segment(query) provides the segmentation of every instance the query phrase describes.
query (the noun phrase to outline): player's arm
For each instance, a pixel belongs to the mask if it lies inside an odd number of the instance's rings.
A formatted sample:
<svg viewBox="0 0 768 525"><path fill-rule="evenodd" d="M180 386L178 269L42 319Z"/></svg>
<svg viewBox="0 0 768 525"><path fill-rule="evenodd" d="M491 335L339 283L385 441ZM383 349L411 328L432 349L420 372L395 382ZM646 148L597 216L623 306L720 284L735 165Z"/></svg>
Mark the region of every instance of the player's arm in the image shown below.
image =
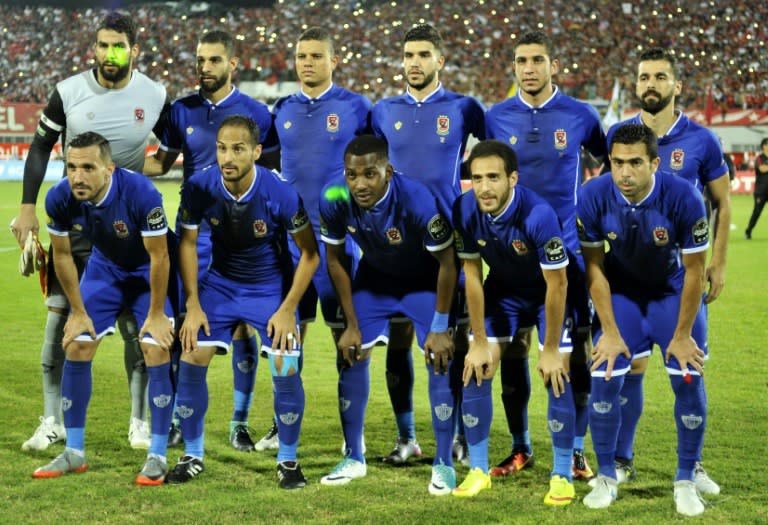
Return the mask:
<svg viewBox="0 0 768 525"><path fill-rule="evenodd" d="M727 244L730 230L731 218L730 185L728 173L706 184L716 214L715 219L716 228L712 254L709 264L706 268L706 279L709 284L709 289L704 300L707 305L712 302L720 295L725 283L725 273L727 250Z"/></svg>
<svg viewBox="0 0 768 525"><path fill-rule="evenodd" d="M150 286L150 303L145 322L140 331L139 336L140 341L146 333L150 334L163 350L169 350L173 342L173 326L166 314L164 307L166 299L170 266L166 235L143 236L143 244L150 258L149 282Z"/></svg>
<svg viewBox="0 0 768 525"><path fill-rule="evenodd" d="M306 227L291 234L295 244L301 253L295 269L291 286L279 308L268 321L267 332L272 338L272 349L290 350L293 346L289 339L294 339L300 344L300 337L296 322L296 310L299 302L306 291L319 264L320 258L314 232L310 224L306 223Z"/></svg>
<svg viewBox="0 0 768 525"><path fill-rule="evenodd" d="M680 301L680 308L676 328L666 354L666 361L669 362L670 357L674 356L679 362L681 370L686 371L688 364L700 373L703 373L704 354L691 336L694 323L701 306L701 296L705 287L705 278L706 250L692 253L683 253L682 262L685 269L684 280Z"/></svg>
<svg viewBox="0 0 768 525"><path fill-rule="evenodd" d="M97 336L92 322L86 311L80 291L77 269L72 255L69 235L58 235L51 232L50 238L53 255L54 266L57 278L66 296L70 306L70 312L65 326L62 346L65 350L75 338L85 332L89 333L94 340Z"/></svg>
<svg viewBox="0 0 768 525"><path fill-rule="evenodd" d="M614 315L611 299L611 292L609 283L606 276L604 265L605 255L604 246L596 247L590 247L582 245L582 251L585 263L587 284L592 301L600 321L603 333L593 351L593 363L591 368L592 372L605 362L608 362L605 376L606 380L610 379L615 361L619 354L623 354L630 360L631 355L619 331Z"/></svg>
<svg viewBox="0 0 768 525"><path fill-rule="evenodd" d="M435 312L430 330L426 338L424 351L427 363L432 364L435 373L447 373L450 361L453 357L454 346L453 339L449 330L448 322L455 293L456 284L458 279L458 271L455 252L453 246L449 246L439 251L430 251L431 255L437 259L439 266L437 281Z"/></svg>
<svg viewBox="0 0 768 525"><path fill-rule="evenodd" d="M179 247L179 267L186 298L186 315L179 334L183 351L191 352L197 349L197 332L202 328L207 336L210 332L207 317L200 304L198 292L198 262L197 249L198 229L183 227Z"/></svg>
<svg viewBox="0 0 768 525"><path fill-rule="evenodd" d="M568 379L562 355L559 350L563 327L567 287L567 277L565 268L551 269L542 271L546 285L545 304L545 320L546 326L543 349L540 353L537 368L542 376L546 386L552 385L554 395L558 398L565 388L565 383Z"/></svg>
<svg viewBox="0 0 768 525"><path fill-rule="evenodd" d="M172 152L162 149L158 149L155 154L145 158L142 172L145 176L152 177L166 174L172 167L179 155L179 152Z"/></svg>
<svg viewBox="0 0 768 525"><path fill-rule="evenodd" d="M337 244L326 242L326 261L328 273L333 285L345 319L345 327L337 343L338 349L341 353L343 360L351 367L356 359L361 359L362 347L362 337L352 298L352 290L351 277L347 269L348 256L346 254L344 243Z"/></svg>
<svg viewBox="0 0 768 525"><path fill-rule="evenodd" d="M51 96L43 113L30 147L24 167L22 199L19 214L14 221L13 232L19 245L23 248L30 231L36 235L39 230L39 222L36 216L36 204L41 186L43 182L52 150L66 125L66 119L61 98L56 88Z"/></svg>
<svg viewBox="0 0 768 525"><path fill-rule="evenodd" d="M463 383L466 387L474 377L478 386L482 384L482 380L491 378L495 369L493 349L493 345L488 341L485 326L485 312L483 282L483 270L482 259L478 257L463 259L463 266L465 277L465 291L471 329L474 338L470 342L463 369Z"/></svg>

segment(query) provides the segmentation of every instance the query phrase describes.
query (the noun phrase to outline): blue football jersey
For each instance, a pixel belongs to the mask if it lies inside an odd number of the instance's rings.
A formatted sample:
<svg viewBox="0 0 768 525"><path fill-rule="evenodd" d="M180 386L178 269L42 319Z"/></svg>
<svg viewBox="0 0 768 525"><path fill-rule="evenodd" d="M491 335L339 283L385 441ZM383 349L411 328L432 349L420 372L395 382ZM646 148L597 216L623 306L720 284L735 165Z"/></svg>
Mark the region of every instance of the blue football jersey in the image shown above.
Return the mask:
<svg viewBox="0 0 768 525"><path fill-rule="evenodd" d="M562 93L556 86L553 95L540 106L535 107L525 102L519 94L491 107L486 114L486 127L488 136L511 146L515 151L518 161L519 184L533 190L553 207L563 227L564 240L568 249L576 252L578 245L576 229L576 195L582 179L581 150L582 146L596 158L604 157L606 150L605 138L597 111L588 104L576 100Z"/></svg>
<svg viewBox="0 0 768 525"><path fill-rule="evenodd" d="M62 236L73 230L80 231L91 240L93 247L91 258L99 262L106 262L125 270L134 270L149 263L150 258L143 244L143 237L165 235L169 229L162 203L162 196L147 178L140 174L126 169L115 168L106 194L100 202L94 203L77 201L72 194L68 179L63 179L49 190L45 204L48 217L47 231L52 235Z"/></svg>
<svg viewBox="0 0 768 525"><path fill-rule="evenodd" d="M680 255L708 250L709 244L709 228L702 196L685 180L657 170L649 195L639 203L631 204L616 187L609 172L582 186L579 195L578 212L580 241L584 247L603 247L606 240L611 248L605 255L605 270L613 293L625 293L634 297L655 297L678 294L682 291L684 272Z"/></svg>
<svg viewBox="0 0 768 525"><path fill-rule="evenodd" d="M172 105L168 123L164 130L160 148L169 152L183 154L183 175L185 180L198 171L217 162L216 153L216 140L218 129L225 118L232 115L241 115L249 117L257 123L260 131L260 141L265 151L276 147L276 138L272 129L272 117L266 105L253 99L234 87L231 93L215 105L199 93L192 94L176 100Z"/></svg>
<svg viewBox="0 0 768 525"><path fill-rule="evenodd" d="M332 84L327 91L316 98L311 98L300 92L278 100L273 108L275 130L279 139L281 151L281 175L302 195L308 214L318 234L319 232L319 201L322 188L331 180L344 172L344 150L354 137L370 132L370 120L371 102L364 96Z"/></svg>
<svg viewBox="0 0 768 525"><path fill-rule="evenodd" d="M728 168L724 160L722 149L718 139L710 130L689 119L684 113L680 112L676 121L665 135L658 137L658 142L660 162L659 169L679 176L687 180L702 192L708 183L728 174ZM613 125L608 132L608 144L610 145L613 135L619 126L629 123L643 125L640 113L629 120Z"/></svg>
<svg viewBox="0 0 768 525"><path fill-rule="evenodd" d="M287 234L297 232L309 226L309 220L301 199L294 189L273 172L260 166L256 166L256 175L252 185L240 198L235 199L225 186L217 164L192 176L182 188L181 203L181 223L183 228L197 228L203 220L209 223L213 248L211 269L229 279L254 285L263 285L267 290L282 286L280 276L284 279L293 275L293 267L287 244Z"/></svg>
<svg viewBox="0 0 768 525"><path fill-rule="evenodd" d="M466 259L481 257L490 268L484 286L516 297L543 299L546 292L546 284L541 270L554 270L568 266L568 258L562 237L562 232L554 210L543 199L527 188L519 186L514 187L512 199L507 207L495 217L479 210L473 190L466 192L455 202L453 216L456 239L455 247L459 258Z"/></svg>
<svg viewBox="0 0 768 525"><path fill-rule="evenodd" d="M375 105L372 114L372 125L375 134L386 139L389 147L389 160L396 170L422 182L437 198L443 213L449 217L455 200L461 193L460 181L461 167L468 138L470 134L481 140L485 139L485 126L484 109L478 101L471 97L462 95L446 90L441 86L421 102L408 93L382 100Z"/></svg>
<svg viewBox="0 0 768 525"><path fill-rule="evenodd" d="M422 183L395 173L392 177L385 196L370 209L361 209L349 194L345 180L340 177L325 187L320 203L321 225L321 239L328 244L343 244L348 233L363 251L363 261L381 273L400 280L419 280L428 286L434 286L439 264L429 252L437 252L451 245L454 239L450 223L439 210L436 199Z"/></svg>

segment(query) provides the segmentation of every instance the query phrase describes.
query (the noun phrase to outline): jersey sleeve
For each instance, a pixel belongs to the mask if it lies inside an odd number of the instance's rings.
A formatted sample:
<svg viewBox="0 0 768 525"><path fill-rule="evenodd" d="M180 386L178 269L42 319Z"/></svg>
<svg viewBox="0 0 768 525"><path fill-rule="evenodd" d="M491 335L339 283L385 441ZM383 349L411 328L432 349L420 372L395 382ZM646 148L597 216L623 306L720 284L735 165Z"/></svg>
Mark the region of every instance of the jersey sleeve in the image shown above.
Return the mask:
<svg viewBox="0 0 768 525"><path fill-rule="evenodd" d="M583 185L579 190L577 201L577 230L580 244L585 247L591 247L595 248L604 246L604 240L593 201L593 188L589 185L595 185L599 181L595 180ZM603 177L611 177L608 173L600 176Z"/></svg>
<svg viewBox="0 0 768 525"><path fill-rule="evenodd" d="M534 206L526 220L526 224L530 225L529 233L536 247L540 266L544 270L554 270L566 267L569 261L563 240L563 236L556 213L550 206L542 203Z"/></svg>
<svg viewBox="0 0 768 525"><path fill-rule="evenodd" d="M599 160L607 159L607 140L597 111L592 106L586 105L586 129L584 147L592 156Z"/></svg>
<svg viewBox="0 0 768 525"><path fill-rule="evenodd" d="M361 96L356 113L358 124L356 135L360 135L372 133L372 113L373 105L367 97Z"/></svg>
<svg viewBox="0 0 768 525"><path fill-rule="evenodd" d="M168 221L163 207L162 196L147 179L141 177L138 189L137 195L141 195L141 198L135 198L131 201L136 205L136 213L142 237L148 237L166 235L168 228Z"/></svg>
<svg viewBox="0 0 768 525"><path fill-rule="evenodd" d="M728 174L728 166L725 161L721 145L714 133L705 128L706 146L704 149L705 153L701 168L700 179L703 186L708 183Z"/></svg>
<svg viewBox="0 0 768 525"><path fill-rule="evenodd" d="M66 117L61 96L57 88L52 93L42 114L36 131L32 141L24 167L22 198L22 204L35 204L44 178L51 152L59 137L66 128Z"/></svg>
<svg viewBox="0 0 768 525"><path fill-rule="evenodd" d="M453 208L454 246L458 257L462 259L473 259L481 256L471 224L469 215L465 201L470 200L474 201L474 197L472 193L467 193L457 199L454 204Z"/></svg>
<svg viewBox="0 0 768 525"><path fill-rule="evenodd" d="M679 196L678 213L675 213L676 224L675 228L679 236L677 241L683 254L695 253L708 250L709 246L709 224L707 218L704 200L700 192L690 185L685 186L681 185L681 192Z"/></svg>
<svg viewBox="0 0 768 525"><path fill-rule="evenodd" d="M485 111L481 103L472 97L466 97L466 103L464 119L467 133L472 135L480 141L485 140L486 136Z"/></svg>
<svg viewBox="0 0 768 525"><path fill-rule="evenodd" d="M332 182L323 188L320 198L320 226L321 240L326 243L339 245L345 243L346 231L346 211L351 202L351 198L347 186L342 182Z"/></svg>
<svg viewBox="0 0 768 525"><path fill-rule="evenodd" d="M180 101L176 101L172 105L166 119L166 121L161 133L160 140L161 142L160 149L166 151L176 153L181 152L184 144L184 138L182 135L183 124L180 120L182 114Z"/></svg>
<svg viewBox="0 0 768 525"><path fill-rule="evenodd" d="M431 252L437 252L446 248L452 244L453 240L453 233L450 221L440 212L437 200L425 187L421 187L412 192L408 190L410 203L419 203L418 206L410 206L410 210L415 214L416 220L423 233L423 242L426 249Z"/></svg>
<svg viewBox="0 0 768 525"><path fill-rule="evenodd" d="M187 180L182 186L180 203L180 213L179 222L182 228L187 229L198 229L202 219L202 204L204 197L204 190L201 183L202 179L202 174L198 175L194 175Z"/></svg>
<svg viewBox="0 0 768 525"><path fill-rule="evenodd" d="M310 221L307 213L304 207L302 199L290 184L284 181L274 174L280 193L281 204L279 209L280 213L279 221L291 235L305 229L310 226Z"/></svg>
<svg viewBox="0 0 768 525"><path fill-rule="evenodd" d="M51 188L46 195L45 202L45 206L47 217L47 222L46 226L49 234L55 236L68 236L69 232L72 228L72 219L67 212L66 201L67 203L65 188L61 185L68 185L68 180L62 180Z"/></svg>

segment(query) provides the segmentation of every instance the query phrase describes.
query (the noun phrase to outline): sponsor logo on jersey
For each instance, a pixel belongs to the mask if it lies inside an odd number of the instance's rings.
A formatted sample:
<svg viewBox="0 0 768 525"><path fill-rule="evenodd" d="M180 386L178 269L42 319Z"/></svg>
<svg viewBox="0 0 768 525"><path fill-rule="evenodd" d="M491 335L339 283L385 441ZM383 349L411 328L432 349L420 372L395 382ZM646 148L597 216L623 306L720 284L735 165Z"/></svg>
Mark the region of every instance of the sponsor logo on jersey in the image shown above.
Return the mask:
<svg viewBox="0 0 768 525"><path fill-rule="evenodd" d="M134 111L135 121L139 122L143 122L145 118L145 110L142 108L136 108Z"/></svg>
<svg viewBox="0 0 768 525"><path fill-rule="evenodd" d="M346 412L349 408L351 405L351 400L346 399L340 396L339 401L339 406L340 412Z"/></svg>
<svg viewBox="0 0 768 525"><path fill-rule="evenodd" d="M673 150L670 156L670 168L676 170L680 170L683 168L684 162L685 153L683 149L679 148Z"/></svg>
<svg viewBox="0 0 768 525"><path fill-rule="evenodd" d="M212 226L218 226L220 223L219 219L215 218L216 217L212 217L208 219L210 220L209 221Z"/></svg>
<svg viewBox="0 0 768 525"><path fill-rule="evenodd" d="M560 432L565 427L564 423L559 421L555 419L550 419L552 420L548 420L548 426L551 432L556 433Z"/></svg>
<svg viewBox="0 0 768 525"><path fill-rule="evenodd" d="M471 415L473 414L464 413L462 417L462 420L464 424L467 428L472 428L476 426L479 422L479 418L475 416Z"/></svg>
<svg viewBox="0 0 768 525"><path fill-rule="evenodd" d="M167 407L171 403L172 395L162 394L152 398L153 403L156 407L161 408Z"/></svg>
<svg viewBox="0 0 768 525"><path fill-rule="evenodd" d="M708 223L706 218L702 217L696 221L692 229L693 240L695 244L703 244L708 241L709 229Z"/></svg>
<svg viewBox="0 0 768 525"><path fill-rule="evenodd" d="M190 135L194 132L194 128L191 126L190 126L186 128L186 132L189 136Z"/></svg>
<svg viewBox="0 0 768 525"><path fill-rule="evenodd" d="M395 121L394 127L396 130L400 130L401 129L403 124L402 123L401 121L397 121L396 123Z"/></svg>
<svg viewBox="0 0 768 525"><path fill-rule="evenodd" d="M515 145L518 141L518 140L517 136L513 136L515 135L511 136L510 135L509 142L511 145Z"/></svg>
<svg viewBox="0 0 768 525"><path fill-rule="evenodd" d="M595 411L600 414L605 414L609 412L612 408L612 403L605 401L599 401L592 404Z"/></svg>
<svg viewBox="0 0 768 525"><path fill-rule="evenodd" d="M566 260L566 255L564 247L562 240L558 237L552 237L545 245L544 250L547 261L552 262L557 262Z"/></svg>
<svg viewBox="0 0 768 525"><path fill-rule="evenodd" d="M654 244L658 246L664 246L668 244L669 240L669 234L667 228L661 226L657 226L659 227L654 228L653 235Z"/></svg>
<svg viewBox="0 0 768 525"><path fill-rule="evenodd" d="M291 121L286 121L283 125L284 129L288 129L291 128L292 124Z"/></svg>
<svg viewBox="0 0 768 525"><path fill-rule="evenodd" d="M617 238L617 234L614 232L609 232L607 235L608 239L611 240L616 240Z"/></svg>
<svg viewBox="0 0 768 525"><path fill-rule="evenodd" d="M395 245L400 244L403 239L401 233L397 227L391 227L386 231L386 235L388 240L390 244Z"/></svg>
<svg viewBox="0 0 768 525"><path fill-rule="evenodd" d="M445 421L449 420L452 415L453 411L453 407L443 403L438 406L434 407L435 414L440 421Z"/></svg>
<svg viewBox="0 0 768 525"><path fill-rule="evenodd" d="M194 409L190 407L188 407L184 405L178 405L176 410L178 414L181 418L186 419L190 417L194 414Z"/></svg>
<svg viewBox="0 0 768 525"><path fill-rule="evenodd" d="M511 244L516 254L520 256L527 255L529 251L527 245L522 240L516 239L511 242Z"/></svg>
<svg viewBox="0 0 768 525"><path fill-rule="evenodd" d="M690 430L693 430L699 427L703 422L703 417L698 415L682 415L681 420L685 427Z"/></svg>
<svg viewBox="0 0 768 525"><path fill-rule="evenodd" d="M561 128L554 131L554 145L556 149L562 150L567 148L567 134L565 130Z"/></svg>
<svg viewBox="0 0 768 525"><path fill-rule="evenodd" d="M332 113L327 116L326 123L326 127L327 131L332 132L337 132L339 128L339 118L338 114Z"/></svg>
<svg viewBox="0 0 768 525"><path fill-rule="evenodd" d="M62 411L67 411L71 408L72 404L72 400L68 398L64 397L62 397L61 403Z"/></svg>
<svg viewBox="0 0 768 525"><path fill-rule="evenodd" d="M293 425L299 420L300 416L297 412L288 412L287 413L279 414L279 418L282 423L286 425Z"/></svg>
<svg viewBox="0 0 768 525"><path fill-rule="evenodd" d="M258 219L253 222L253 227L254 237L259 238L264 237L267 233L267 226L264 220Z"/></svg>
<svg viewBox="0 0 768 525"><path fill-rule="evenodd" d="M150 231L162 230L167 227L166 217L164 211L162 207L156 207L151 210L147 216L147 223Z"/></svg>
<svg viewBox="0 0 768 525"><path fill-rule="evenodd" d="M127 238L130 234L127 224L122 220L117 220L113 222L113 227L116 234L118 238Z"/></svg>
<svg viewBox="0 0 768 525"><path fill-rule="evenodd" d="M436 120L437 130L436 130L438 135L443 136L448 135L450 130L450 118L446 115L439 115Z"/></svg>
<svg viewBox="0 0 768 525"><path fill-rule="evenodd" d="M291 222L294 230L297 230L305 226L309 221L309 219L305 209L301 208L294 215L291 219Z"/></svg>
<svg viewBox="0 0 768 525"><path fill-rule="evenodd" d="M347 228L350 233L354 233L356 232L356 228L354 226L350 225L348 225Z"/></svg>
<svg viewBox="0 0 768 525"><path fill-rule="evenodd" d="M436 241L445 241L451 234L451 230L449 225L445 218L441 215L437 214L430 219L428 223L428 231L431 237Z"/></svg>
<svg viewBox="0 0 768 525"><path fill-rule="evenodd" d="M486 246L487 242L483 239L479 239L478 238L477 243L480 247L482 247Z"/></svg>

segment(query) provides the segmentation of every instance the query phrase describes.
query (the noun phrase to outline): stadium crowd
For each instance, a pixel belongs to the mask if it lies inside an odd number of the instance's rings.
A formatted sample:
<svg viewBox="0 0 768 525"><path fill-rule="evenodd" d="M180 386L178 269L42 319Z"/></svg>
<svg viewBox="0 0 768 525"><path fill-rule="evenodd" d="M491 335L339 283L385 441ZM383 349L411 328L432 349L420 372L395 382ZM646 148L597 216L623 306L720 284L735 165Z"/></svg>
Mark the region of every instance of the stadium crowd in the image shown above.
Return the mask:
<svg viewBox="0 0 768 525"><path fill-rule="evenodd" d="M291 1L280 0L271 8L220 8L204 14L182 15L172 2L137 5L127 9L142 28L138 69L164 84L173 98L196 87L193 63L196 39L202 28L222 27L238 36L242 62L236 80L264 80L270 83L295 80L292 64L295 36L307 27L334 21L341 60L335 82L377 100L401 92L403 84L399 41L414 23L432 23L443 32L449 52L443 78L456 91L474 95L487 105L503 99L511 86L513 39L530 29L545 29L561 51L561 71L557 80L567 94L581 99L608 98L616 77L632 92L635 72L631 69L643 47L658 46L674 48L686 73L684 96L677 102L684 107L704 107L710 84L716 106L723 108L768 108L768 33L760 21L768 19L768 4L738 0L724 4L706 0L655 1L650 5L625 2L547 0L541 4L497 0L424 2L392 1L342 2L338 0ZM0 31L0 101L43 103L57 81L94 64L90 38L103 12L97 8L69 9L0 5L3 27Z"/></svg>

